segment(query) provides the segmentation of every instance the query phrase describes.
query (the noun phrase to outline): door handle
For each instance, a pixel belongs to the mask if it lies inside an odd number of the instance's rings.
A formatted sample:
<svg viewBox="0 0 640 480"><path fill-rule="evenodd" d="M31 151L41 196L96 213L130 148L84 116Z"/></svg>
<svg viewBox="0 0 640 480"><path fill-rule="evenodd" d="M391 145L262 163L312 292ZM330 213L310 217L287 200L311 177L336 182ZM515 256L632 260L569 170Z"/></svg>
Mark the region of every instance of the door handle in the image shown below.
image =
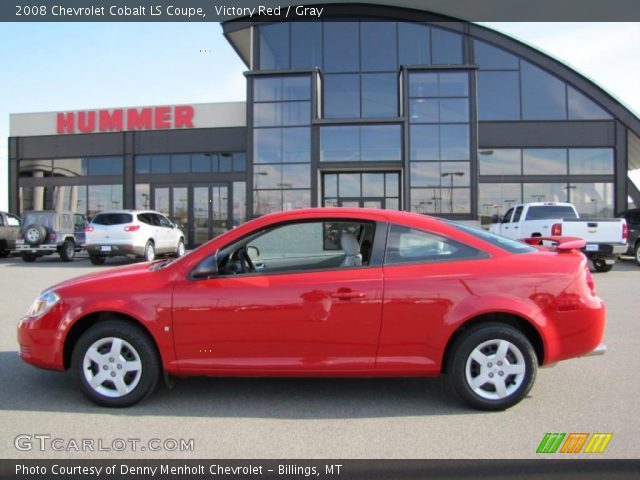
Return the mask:
<svg viewBox="0 0 640 480"><path fill-rule="evenodd" d="M366 292L343 291L339 291L337 292L331 293L331 297L334 298L344 300L348 300L352 299L363 298L367 296Z"/></svg>

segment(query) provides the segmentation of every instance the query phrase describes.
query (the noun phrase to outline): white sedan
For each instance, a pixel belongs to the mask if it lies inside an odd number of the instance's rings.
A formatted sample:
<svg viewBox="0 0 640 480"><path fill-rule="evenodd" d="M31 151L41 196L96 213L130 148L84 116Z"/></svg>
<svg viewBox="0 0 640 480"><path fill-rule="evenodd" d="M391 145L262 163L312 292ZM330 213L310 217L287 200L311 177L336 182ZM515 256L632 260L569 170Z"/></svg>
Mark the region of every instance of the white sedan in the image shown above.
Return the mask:
<svg viewBox="0 0 640 480"><path fill-rule="evenodd" d="M107 257L118 256L125 256L142 258L146 261L152 261L159 255L172 255L179 257L185 253L184 233L164 215L156 211L112 210L98 213L86 228L86 248L93 264L100 265L104 263Z"/></svg>

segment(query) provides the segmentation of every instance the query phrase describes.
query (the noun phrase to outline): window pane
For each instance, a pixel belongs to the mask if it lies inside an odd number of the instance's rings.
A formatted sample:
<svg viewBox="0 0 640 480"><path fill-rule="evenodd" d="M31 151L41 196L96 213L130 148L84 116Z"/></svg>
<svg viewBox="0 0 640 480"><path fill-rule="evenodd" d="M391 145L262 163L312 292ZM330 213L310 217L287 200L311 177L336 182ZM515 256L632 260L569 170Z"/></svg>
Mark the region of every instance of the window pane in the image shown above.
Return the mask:
<svg viewBox="0 0 640 480"><path fill-rule="evenodd" d="M151 159L151 173L156 174L170 173L170 155L154 155Z"/></svg>
<svg viewBox="0 0 640 480"><path fill-rule="evenodd" d="M420 24L399 22L398 25L399 49L399 65L427 65L431 63L430 58L430 48L429 27Z"/></svg>
<svg viewBox="0 0 640 480"><path fill-rule="evenodd" d="M310 100L311 96L310 84L311 82L309 76L286 76L282 78L282 100L286 101L305 100Z"/></svg>
<svg viewBox="0 0 640 480"><path fill-rule="evenodd" d="M263 103L254 103L254 125L259 127L263 126L298 125L305 125L310 123L310 103L306 101L302 102L295 102Z"/></svg>
<svg viewBox="0 0 640 480"><path fill-rule="evenodd" d="M397 34L395 22L365 21L360 23L361 46L362 50L361 55L361 67L362 71L392 71L397 69Z"/></svg>
<svg viewBox="0 0 640 480"><path fill-rule="evenodd" d="M473 40L475 63L480 66L481 69L518 69L518 59L515 55L510 54L503 50L477 40Z"/></svg>
<svg viewBox="0 0 640 480"><path fill-rule="evenodd" d="M412 187L435 187L440 186L440 165L436 162L411 162L410 169L410 181Z"/></svg>
<svg viewBox="0 0 640 480"><path fill-rule="evenodd" d="M362 117L398 117L398 109L397 76L394 72L390 74L366 74L362 75Z"/></svg>
<svg viewBox="0 0 640 480"><path fill-rule="evenodd" d="M470 162L442 162L440 166L441 185L445 187L453 185L455 187L461 186L461 187L470 185Z"/></svg>
<svg viewBox="0 0 640 480"><path fill-rule="evenodd" d="M191 171L194 173L206 173L211 171L211 154L198 153L200 154L191 154Z"/></svg>
<svg viewBox="0 0 640 480"><path fill-rule="evenodd" d="M188 173L190 168L190 155L186 154L180 154L176 155L171 155L171 169L172 173Z"/></svg>
<svg viewBox="0 0 640 480"><path fill-rule="evenodd" d="M523 202L567 202L567 189L565 183L523 183Z"/></svg>
<svg viewBox="0 0 640 480"><path fill-rule="evenodd" d="M439 99L440 111L440 122L448 123L459 122L469 122L469 101L466 99Z"/></svg>
<svg viewBox="0 0 640 480"><path fill-rule="evenodd" d="M521 175L521 149L483 149L478 152L480 175Z"/></svg>
<svg viewBox="0 0 640 480"><path fill-rule="evenodd" d="M439 97L460 96L468 97L469 93L468 80L468 73L439 73Z"/></svg>
<svg viewBox="0 0 640 480"><path fill-rule="evenodd" d="M219 171L224 173L225 172L231 172L233 163L232 160L232 154L226 153L221 153L219 156Z"/></svg>
<svg viewBox="0 0 640 480"><path fill-rule="evenodd" d="M290 188L310 188L310 164L287 164L282 166L282 170L283 174L282 179L282 183L278 186L285 189Z"/></svg>
<svg viewBox="0 0 640 480"><path fill-rule="evenodd" d="M429 98L425 99L413 99L410 101L411 119L412 123L440 123L469 122L469 111L467 99L436 99Z"/></svg>
<svg viewBox="0 0 640 480"><path fill-rule="evenodd" d="M386 196L391 197L396 197L400 194L398 193L399 189L399 173L386 173L385 176L385 192Z"/></svg>
<svg viewBox="0 0 640 480"><path fill-rule="evenodd" d="M359 75L325 75L324 80L324 118L356 118L360 117L360 79Z"/></svg>
<svg viewBox="0 0 640 480"><path fill-rule="evenodd" d="M311 120L310 106L310 102L306 101L307 102L290 102L282 103L282 125L286 126L297 125L309 125Z"/></svg>
<svg viewBox="0 0 640 480"><path fill-rule="evenodd" d="M435 98L419 98L410 100L410 121L413 123L437 123L439 116L439 101Z"/></svg>
<svg viewBox="0 0 640 480"><path fill-rule="evenodd" d="M254 158L256 163L280 163L282 160L282 129L276 128L272 128L268 129L254 129Z"/></svg>
<svg viewBox="0 0 640 480"><path fill-rule="evenodd" d="M439 127L436 125L412 125L410 128L410 158L413 160L438 160L440 144L439 139Z"/></svg>
<svg viewBox="0 0 640 480"><path fill-rule="evenodd" d="M337 174L326 174L323 176L324 188L324 197L338 197L337 190Z"/></svg>
<svg viewBox="0 0 640 480"><path fill-rule="evenodd" d="M443 160L466 160L470 159L469 144L469 125L440 125L440 158Z"/></svg>
<svg viewBox="0 0 640 480"><path fill-rule="evenodd" d="M87 175L92 176L118 175L122 175L123 169L123 161L122 157L89 157L86 159L87 163Z"/></svg>
<svg viewBox="0 0 640 480"><path fill-rule="evenodd" d="M310 162L311 152L310 128L283 128L282 151L282 162Z"/></svg>
<svg viewBox="0 0 640 480"><path fill-rule="evenodd" d="M438 78L438 73L411 73L409 77L409 92L411 97L436 97L439 95Z"/></svg>
<svg viewBox="0 0 640 480"><path fill-rule="evenodd" d="M263 78L254 78L253 82L254 94L254 102L277 101L282 100L282 78L265 77Z"/></svg>
<svg viewBox="0 0 640 480"><path fill-rule="evenodd" d="M514 205L521 202L521 185L518 183L481 183L479 186L479 196L478 207L480 215L491 216L495 214L501 215Z"/></svg>
<svg viewBox="0 0 640 480"><path fill-rule="evenodd" d="M462 37L460 34L436 28L432 28L432 62L434 65L443 64L462 64Z"/></svg>
<svg viewBox="0 0 640 480"><path fill-rule="evenodd" d="M253 179L254 183L254 189L274 189L281 188L282 184L282 165L254 165L254 175Z"/></svg>
<svg viewBox="0 0 640 480"><path fill-rule="evenodd" d="M151 173L151 157L146 155L135 156L135 174L147 174Z"/></svg>
<svg viewBox="0 0 640 480"><path fill-rule="evenodd" d="M110 209L118 209L122 208L122 185L90 185L88 188L88 214L92 217L100 211Z"/></svg>
<svg viewBox="0 0 640 480"><path fill-rule="evenodd" d="M150 184L135 184L135 208L137 209L148 210L150 207Z"/></svg>
<svg viewBox="0 0 640 480"><path fill-rule="evenodd" d="M233 226L238 226L246 221L246 182L233 182Z"/></svg>
<svg viewBox="0 0 640 480"><path fill-rule="evenodd" d="M47 176L51 176L53 167L53 164L52 160L20 160L20 177L28 177L41 178Z"/></svg>
<svg viewBox="0 0 640 480"><path fill-rule="evenodd" d="M342 197L360 197L361 195L360 181L361 177L359 173L345 173L343 174L339 174L339 195Z"/></svg>
<svg viewBox="0 0 640 480"><path fill-rule="evenodd" d="M382 173L362 173L362 195L365 197L384 197L385 193L385 175Z"/></svg>
<svg viewBox="0 0 640 480"><path fill-rule="evenodd" d="M440 194L442 198L441 203L441 212L451 214L461 214L470 213L471 208L470 205L470 189L466 188L440 188Z"/></svg>
<svg viewBox="0 0 640 480"><path fill-rule="evenodd" d="M55 159L53 162L53 176L58 177L74 177L87 175L87 167L88 159L76 158L74 159Z"/></svg>
<svg viewBox="0 0 640 480"><path fill-rule="evenodd" d="M401 160L401 129L399 125L378 125L374 126L361 126L361 159L365 161L375 161L380 160L385 161Z"/></svg>
<svg viewBox="0 0 640 480"><path fill-rule="evenodd" d="M613 149L607 148L597 149L599 148L593 148L589 149L569 149L569 174L575 175L614 174L614 168Z"/></svg>
<svg viewBox="0 0 640 480"><path fill-rule="evenodd" d="M254 102L260 102L286 101L305 100L310 100L310 80L309 76L286 76L282 77L270 77L254 78Z"/></svg>
<svg viewBox="0 0 640 480"><path fill-rule="evenodd" d="M571 201L576 207L581 217L588 218L604 218L613 216L613 195L614 189L612 183L573 183L574 188L571 189Z"/></svg>
<svg viewBox="0 0 640 480"><path fill-rule="evenodd" d="M523 149L523 173L526 175L546 175L567 174L567 153L565 149Z"/></svg>
<svg viewBox="0 0 640 480"><path fill-rule="evenodd" d="M478 116L479 120L516 120L520 119L520 99L519 76L518 72L485 72L481 71L477 73L478 101Z"/></svg>
<svg viewBox="0 0 640 480"><path fill-rule="evenodd" d="M359 70L359 26L358 22L324 22L324 66L326 72L355 72Z"/></svg>
<svg viewBox="0 0 640 480"><path fill-rule="evenodd" d="M359 160L360 156L360 146L359 131L358 127L348 126L342 126L338 127L323 127L320 131L320 161L348 161Z"/></svg>
<svg viewBox="0 0 640 480"><path fill-rule="evenodd" d="M611 119L611 116L607 112L594 102L581 93L571 87L568 87L568 111L569 119L584 120L607 119Z"/></svg>
<svg viewBox="0 0 640 480"><path fill-rule="evenodd" d="M268 25L264 25L259 28L260 32L260 70L266 70L289 69L289 24L284 22Z"/></svg>
<svg viewBox="0 0 640 480"><path fill-rule="evenodd" d="M254 193L253 206L256 215L262 215L282 210L282 190L256 190Z"/></svg>
<svg viewBox="0 0 640 480"><path fill-rule="evenodd" d="M243 152L238 152L233 154L233 171L236 172L242 172L246 170L246 154Z"/></svg>
<svg viewBox="0 0 640 480"><path fill-rule="evenodd" d="M254 117L253 120L255 126L278 126L282 125L282 118L281 103L254 103L253 110Z"/></svg>
<svg viewBox="0 0 640 480"><path fill-rule="evenodd" d="M521 66L522 84L522 118L525 120L543 120L566 119L566 101L565 84L560 80L539 68L529 63L523 61Z"/></svg>
<svg viewBox="0 0 640 480"><path fill-rule="evenodd" d="M282 209L286 211L295 209L308 208L311 206L311 196L309 190L285 190L282 192L283 200Z"/></svg>
<svg viewBox="0 0 640 480"><path fill-rule="evenodd" d="M311 68L315 67L322 68L322 24L318 22L291 22L291 68Z"/></svg>

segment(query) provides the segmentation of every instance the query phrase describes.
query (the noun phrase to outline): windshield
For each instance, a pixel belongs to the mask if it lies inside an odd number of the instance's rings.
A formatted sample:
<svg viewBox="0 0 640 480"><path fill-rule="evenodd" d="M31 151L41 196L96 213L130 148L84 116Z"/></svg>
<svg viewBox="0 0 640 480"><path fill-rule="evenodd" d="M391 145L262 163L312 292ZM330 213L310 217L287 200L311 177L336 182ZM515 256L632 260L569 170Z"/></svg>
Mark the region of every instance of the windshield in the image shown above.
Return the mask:
<svg viewBox="0 0 640 480"><path fill-rule="evenodd" d="M519 254L538 251L537 249L521 242L497 235L484 230L466 225L452 222L446 222L450 225L454 227L502 249L515 254Z"/></svg>
<svg viewBox="0 0 640 480"><path fill-rule="evenodd" d="M96 215L92 222L92 223L100 225L114 225L127 224L132 222L133 218L131 214L127 213L104 213Z"/></svg>
<svg viewBox="0 0 640 480"><path fill-rule="evenodd" d="M573 218L578 218L574 209L570 206L554 205L545 205L543 206L530 206L526 216L526 220L539 220L550 219Z"/></svg>

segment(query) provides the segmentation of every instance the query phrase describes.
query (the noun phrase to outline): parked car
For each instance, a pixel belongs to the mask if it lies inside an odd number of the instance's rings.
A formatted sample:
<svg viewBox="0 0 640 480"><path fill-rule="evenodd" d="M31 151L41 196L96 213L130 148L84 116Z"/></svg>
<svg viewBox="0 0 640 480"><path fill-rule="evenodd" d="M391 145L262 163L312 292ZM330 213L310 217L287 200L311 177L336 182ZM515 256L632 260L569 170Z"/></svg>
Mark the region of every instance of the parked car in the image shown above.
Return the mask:
<svg viewBox="0 0 640 480"><path fill-rule="evenodd" d="M633 255L637 264L640 265L640 208L630 209L622 213L617 217L625 219L628 227L628 250L626 254Z"/></svg>
<svg viewBox="0 0 640 480"><path fill-rule="evenodd" d="M20 232L21 220L18 216L5 212L0 212L0 258L5 258L9 256L12 250L15 250L16 240Z"/></svg>
<svg viewBox="0 0 640 480"><path fill-rule="evenodd" d="M56 253L60 255L61 260L66 262L73 261L77 252L83 249L85 241L84 229L87 223L84 215L76 213L63 211L28 211L24 213L23 225L16 241L16 250L21 253L24 262L33 262L39 257Z"/></svg>
<svg viewBox="0 0 640 480"><path fill-rule="evenodd" d="M150 395L162 374L177 376L434 376L446 372L458 394L473 407L489 410L505 409L523 400L533 385L538 367L574 357L603 353L605 305L596 294L585 256L579 252L584 240L561 240L555 249L535 247L478 229L412 213L380 210L334 208L298 210L270 214L237 227L178 259L126 266L64 282L43 292L17 327L22 360L37 366L61 371L71 370L82 392L93 401L104 406L129 406ZM594 380L585 372L585 382Z"/></svg>
<svg viewBox="0 0 640 480"><path fill-rule="evenodd" d="M580 238L586 241L583 252L592 262L596 270L600 272L607 272L611 270L619 256L627 251L627 227L624 219L580 219L576 209L571 203L547 202L537 202L517 205L507 211L502 219L494 217L494 222L490 228L490 232L514 239L523 239L531 237L563 236Z"/></svg>
<svg viewBox="0 0 640 480"><path fill-rule="evenodd" d="M103 264L107 257L126 256L142 258L146 261L153 261L157 255L173 255L177 257L184 255L185 249L184 234L177 226L161 213L153 211L113 210L98 213L86 228L87 240L86 248L89 254L91 262L96 265Z"/></svg>

